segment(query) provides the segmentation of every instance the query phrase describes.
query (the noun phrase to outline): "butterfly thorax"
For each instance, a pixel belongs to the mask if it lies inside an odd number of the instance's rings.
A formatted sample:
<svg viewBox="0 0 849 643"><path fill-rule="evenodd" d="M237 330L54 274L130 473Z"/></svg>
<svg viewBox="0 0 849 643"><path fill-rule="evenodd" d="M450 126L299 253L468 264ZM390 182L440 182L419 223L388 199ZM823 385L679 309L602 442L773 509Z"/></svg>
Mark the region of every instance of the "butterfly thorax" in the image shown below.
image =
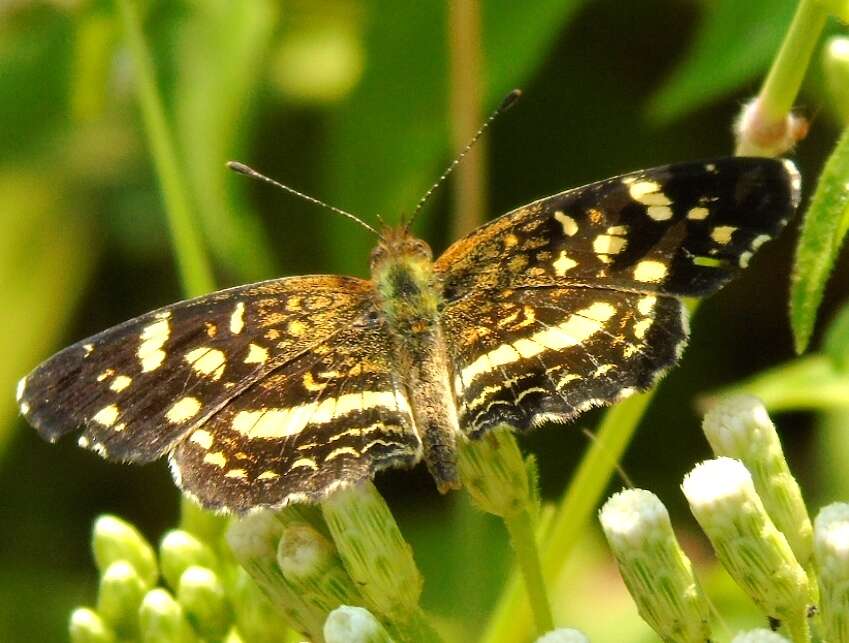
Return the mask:
<svg viewBox="0 0 849 643"><path fill-rule="evenodd" d="M378 305L392 340L399 376L402 380L411 404L415 425L423 444L425 462L442 492L459 486L456 468L456 436L460 434L455 403L450 386L450 364L439 320L439 312L442 305L441 284L433 268L432 251L425 242L412 236L403 228L384 229L381 240L372 253L371 262L372 277L378 293Z"/></svg>

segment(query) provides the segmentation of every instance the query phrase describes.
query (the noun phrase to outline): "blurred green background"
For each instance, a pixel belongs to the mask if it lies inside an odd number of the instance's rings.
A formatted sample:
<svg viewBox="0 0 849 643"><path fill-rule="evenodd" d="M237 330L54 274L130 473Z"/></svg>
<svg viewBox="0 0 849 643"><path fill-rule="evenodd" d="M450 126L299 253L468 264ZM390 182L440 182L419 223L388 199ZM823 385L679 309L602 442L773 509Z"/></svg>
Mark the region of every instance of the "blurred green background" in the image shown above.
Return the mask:
<svg viewBox="0 0 849 643"><path fill-rule="evenodd" d="M55 349L182 296L161 195L136 99L136 76L118 11L111 1L0 1L0 282L4 312L0 318L0 631L0 641L64 640L69 609L93 601L97 584L88 541L92 519L110 511L134 521L152 541L177 520L177 496L164 463L135 468L104 462L67 440L54 446L42 443L17 414L12 393L16 380ZM362 228L305 202L227 172L223 162L235 157L294 187L374 221L378 212L391 222L411 208L452 157L450 10L441 1L353 0L178 0L141 3L145 29L193 211L214 264L219 288L291 273L333 272L365 276L371 238ZM522 87L525 97L493 126L487 142L486 209L491 217L546 194L637 168L732 153L731 123L743 100L755 93L793 13L793 0L645 0L637 3L612 0L487 0L470 5L481 13L481 40L468 44L482 56L477 81L485 115L511 87ZM708 452L694 404L697 396L790 358L793 347L785 307L795 234L795 222L780 240L767 246L743 277L699 309L686 359L666 380L623 464L636 485L652 489L669 504L674 523L696 559L705 551L677 488L683 474ZM469 511L461 498L439 497L425 471L382 474L378 480L413 547L425 577L425 606L460 632L472 632L486 617L511 559L501 525ZM559 621L583 628L596 640L654 640L637 619L611 562L593 533L565 576L554 605ZM841 452L825 463L814 418L803 413L778 416L790 460L813 504L849 496L849 482L839 489L829 474L849 461ZM554 499L563 490L587 441L577 428L593 427L599 415L590 413L573 426L540 430L522 445L539 456L544 497ZM797 156L808 193L840 126L815 66L801 104L814 123ZM455 202L450 187L441 189L416 225L438 253L450 243ZM826 322L849 292L845 261L832 280L822 316ZM599 600L628 633L612 633L610 620L597 618Z"/></svg>

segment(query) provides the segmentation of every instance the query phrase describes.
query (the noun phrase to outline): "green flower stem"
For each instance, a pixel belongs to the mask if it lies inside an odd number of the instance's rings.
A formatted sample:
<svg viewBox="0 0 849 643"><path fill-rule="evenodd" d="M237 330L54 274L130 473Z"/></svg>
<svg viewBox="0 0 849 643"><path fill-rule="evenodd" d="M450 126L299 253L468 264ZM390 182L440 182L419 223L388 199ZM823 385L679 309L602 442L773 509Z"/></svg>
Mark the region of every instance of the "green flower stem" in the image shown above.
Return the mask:
<svg viewBox="0 0 849 643"><path fill-rule="evenodd" d="M528 509L523 510L507 515L503 519L519 564L538 633L544 633L554 629L554 623L533 527L535 523Z"/></svg>
<svg viewBox="0 0 849 643"><path fill-rule="evenodd" d="M766 123L780 123L787 117L795 101L815 47L826 21L827 13L819 0L801 0L781 47L765 80L758 97L760 112Z"/></svg>
<svg viewBox="0 0 849 643"><path fill-rule="evenodd" d="M128 45L135 67L138 85L138 95L145 131L161 186L170 229L175 249L177 265L184 291L190 296L197 296L214 290L214 281L211 269L190 204L188 184L179 166L173 135L168 124L162 99L157 87L151 56L144 39L137 3L133 0L119 0L118 4Z"/></svg>
<svg viewBox="0 0 849 643"><path fill-rule="evenodd" d="M653 390L629 398L606 412L596 437L582 461L556 511L542 547L541 562L543 579L549 583L554 580L592 517L601 497L620 458L631 439L654 394ZM518 575L514 573L504 590L482 639L486 643L511 643L525 639L530 628L531 616L523 602L522 588Z"/></svg>

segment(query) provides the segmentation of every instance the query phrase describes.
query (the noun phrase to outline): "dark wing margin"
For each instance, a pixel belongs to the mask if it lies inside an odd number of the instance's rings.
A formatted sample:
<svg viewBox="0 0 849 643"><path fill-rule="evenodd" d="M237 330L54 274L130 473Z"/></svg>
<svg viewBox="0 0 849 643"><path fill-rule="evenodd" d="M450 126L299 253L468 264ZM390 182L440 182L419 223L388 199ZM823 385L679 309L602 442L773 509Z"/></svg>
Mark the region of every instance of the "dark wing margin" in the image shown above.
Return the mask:
<svg viewBox="0 0 849 643"><path fill-rule="evenodd" d="M445 285L445 295L449 302L479 290L502 289L542 286L583 286L680 296L705 296L719 289L748 263L755 250L779 233L799 203L800 177L793 163L786 160L735 157L707 161L664 166L611 178L536 201L492 221L451 246L434 264Z"/></svg>
<svg viewBox="0 0 849 643"><path fill-rule="evenodd" d="M83 426L80 444L110 459L145 462L159 458L194 426L204 422L232 398L280 365L333 336L360 316L365 306L370 305L371 285L355 278L309 276L279 279L230 289L182 302L145 314L73 345L52 356L19 382L17 394L21 413L40 435L51 442Z"/></svg>
<svg viewBox="0 0 849 643"><path fill-rule="evenodd" d="M390 340L382 324L364 317L313 350L283 364L230 401L177 445L170 459L173 474L180 487L207 507L243 511L259 506L281 507L290 503L318 501L334 490L373 476L376 471L389 467L410 467L420 460L422 450L403 385L390 360Z"/></svg>
<svg viewBox="0 0 849 643"><path fill-rule="evenodd" d="M678 360L688 338L687 312L678 298L597 288L559 288L539 287L469 296L445 309L442 320L454 369L453 380L461 428L472 437L478 437L499 424L507 424L522 431L546 422L565 422L591 407L608 405L652 386L658 378Z"/></svg>

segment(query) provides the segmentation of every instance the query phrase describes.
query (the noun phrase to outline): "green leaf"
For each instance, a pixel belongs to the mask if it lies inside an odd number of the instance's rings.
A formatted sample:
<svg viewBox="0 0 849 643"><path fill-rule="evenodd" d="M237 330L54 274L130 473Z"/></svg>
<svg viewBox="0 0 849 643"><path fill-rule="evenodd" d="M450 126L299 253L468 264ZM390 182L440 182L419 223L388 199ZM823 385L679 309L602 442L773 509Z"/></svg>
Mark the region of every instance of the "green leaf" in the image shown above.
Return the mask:
<svg viewBox="0 0 849 643"><path fill-rule="evenodd" d="M790 316L797 352L802 353L807 347L814 329L817 311L821 302L826 282L838 256L841 245L849 227L849 142L849 129L845 129L821 175L810 206L805 216L797 248L790 297Z"/></svg>
<svg viewBox="0 0 849 643"><path fill-rule="evenodd" d="M846 302L834 318L827 329L824 344L824 348L826 353L832 360L836 369L842 373L849 373L849 302Z"/></svg>
<svg viewBox="0 0 849 643"><path fill-rule="evenodd" d="M734 0L718 0L705 4L705 13L689 52L648 104L648 117L656 122L665 123L698 109L752 81L766 69L778 50L797 3L793 0L751 0L745 3Z"/></svg>

